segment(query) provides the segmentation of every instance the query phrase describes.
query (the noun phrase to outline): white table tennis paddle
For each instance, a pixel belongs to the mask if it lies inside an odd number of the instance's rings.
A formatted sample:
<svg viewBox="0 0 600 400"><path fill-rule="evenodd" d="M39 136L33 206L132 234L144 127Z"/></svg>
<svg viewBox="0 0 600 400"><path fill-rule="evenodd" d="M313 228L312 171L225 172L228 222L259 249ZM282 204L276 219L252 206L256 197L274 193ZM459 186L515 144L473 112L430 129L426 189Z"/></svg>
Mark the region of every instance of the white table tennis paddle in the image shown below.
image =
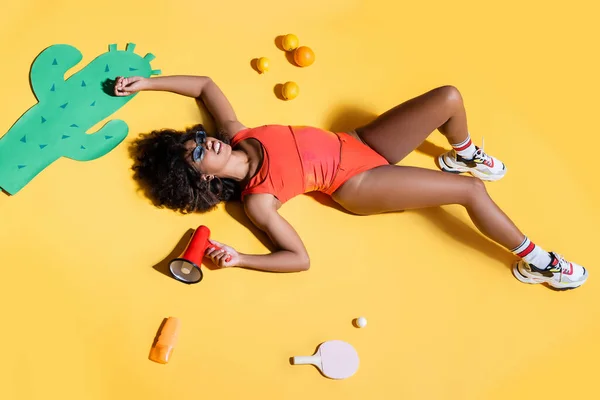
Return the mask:
<svg viewBox="0 0 600 400"><path fill-rule="evenodd" d="M311 356L299 356L293 357L293 364L296 365L310 364L314 365L327 377L333 379L343 379L351 377L358 370L359 364L359 358L357 353L353 346L343 341L337 340L333 340L320 344L315 354Z"/></svg>

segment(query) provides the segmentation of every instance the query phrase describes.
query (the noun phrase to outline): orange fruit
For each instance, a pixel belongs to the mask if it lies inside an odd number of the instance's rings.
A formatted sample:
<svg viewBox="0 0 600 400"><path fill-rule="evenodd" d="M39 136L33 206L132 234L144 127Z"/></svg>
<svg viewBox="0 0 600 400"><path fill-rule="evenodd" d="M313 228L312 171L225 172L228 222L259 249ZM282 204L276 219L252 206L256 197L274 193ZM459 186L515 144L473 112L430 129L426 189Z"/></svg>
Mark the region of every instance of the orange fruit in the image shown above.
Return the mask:
<svg viewBox="0 0 600 400"><path fill-rule="evenodd" d="M299 94L299 86L294 82L289 81L285 83L282 88L282 95L286 100L290 100L296 98Z"/></svg>
<svg viewBox="0 0 600 400"><path fill-rule="evenodd" d="M283 37L282 42L282 47L287 51L291 51L297 48L299 44L299 40L297 36L293 34L288 34Z"/></svg>
<svg viewBox="0 0 600 400"><path fill-rule="evenodd" d="M297 48L294 52L294 60L298 66L305 67L309 66L314 63L315 59L315 55L311 48L306 46L302 46Z"/></svg>
<svg viewBox="0 0 600 400"><path fill-rule="evenodd" d="M262 73L263 73L269 70L269 59L264 57L262 57L257 60L257 69Z"/></svg>

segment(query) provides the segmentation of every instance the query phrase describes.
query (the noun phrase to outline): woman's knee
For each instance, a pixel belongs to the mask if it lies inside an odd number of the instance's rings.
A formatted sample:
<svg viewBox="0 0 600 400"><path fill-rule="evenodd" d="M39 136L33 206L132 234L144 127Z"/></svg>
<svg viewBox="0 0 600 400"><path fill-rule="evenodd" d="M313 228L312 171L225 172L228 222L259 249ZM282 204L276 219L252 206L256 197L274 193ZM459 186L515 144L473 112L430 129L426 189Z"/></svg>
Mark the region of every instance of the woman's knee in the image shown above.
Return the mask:
<svg viewBox="0 0 600 400"><path fill-rule="evenodd" d="M455 87L451 85L445 85L436 89L441 97L448 103L453 104L458 104L462 105L463 101L462 95L459 90Z"/></svg>
<svg viewBox="0 0 600 400"><path fill-rule="evenodd" d="M467 195L465 199L464 205L468 207L474 203L489 197L486 187L484 182L478 178L470 177L469 180L468 191Z"/></svg>

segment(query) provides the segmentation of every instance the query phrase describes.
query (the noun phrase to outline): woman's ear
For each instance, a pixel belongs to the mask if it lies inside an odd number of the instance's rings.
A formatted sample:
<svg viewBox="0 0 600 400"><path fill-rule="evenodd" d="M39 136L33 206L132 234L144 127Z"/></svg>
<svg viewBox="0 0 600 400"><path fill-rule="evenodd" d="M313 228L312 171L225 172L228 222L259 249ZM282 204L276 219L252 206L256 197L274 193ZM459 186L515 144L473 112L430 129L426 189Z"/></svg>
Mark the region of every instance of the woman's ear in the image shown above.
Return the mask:
<svg viewBox="0 0 600 400"><path fill-rule="evenodd" d="M209 175L203 174L201 178L202 179L205 181L210 182L213 178L214 180L214 175Z"/></svg>

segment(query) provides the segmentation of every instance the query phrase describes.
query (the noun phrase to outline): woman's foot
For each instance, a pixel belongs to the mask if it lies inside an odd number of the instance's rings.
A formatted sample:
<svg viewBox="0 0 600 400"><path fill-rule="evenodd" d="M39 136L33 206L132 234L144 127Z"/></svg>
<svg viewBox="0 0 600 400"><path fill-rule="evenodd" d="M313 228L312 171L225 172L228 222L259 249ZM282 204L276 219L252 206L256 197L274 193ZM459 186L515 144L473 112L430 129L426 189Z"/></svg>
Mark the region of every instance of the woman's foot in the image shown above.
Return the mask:
<svg viewBox="0 0 600 400"><path fill-rule="evenodd" d="M562 256L550 251L551 260L550 264L544 269L539 268L522 260L516 262L513 268L513 274L520 282L532 284L547 282L552 287L556 289L563 290L572 289L580 286L587 280L588 274L586 269L578 264L572 263L566 260Z"/></svg>
<svg viewBox="0 0 600 400"><path fill-rule="evenodd" d="M457 154L456 150L452 150L439 156L438 159L439 168L443 171L457 174L467 172L482 180L489 181L495 181L501 179L505 175L507 170L503 162L485 153L481 147L477 149L472 159L467 159Z"/></svg>

